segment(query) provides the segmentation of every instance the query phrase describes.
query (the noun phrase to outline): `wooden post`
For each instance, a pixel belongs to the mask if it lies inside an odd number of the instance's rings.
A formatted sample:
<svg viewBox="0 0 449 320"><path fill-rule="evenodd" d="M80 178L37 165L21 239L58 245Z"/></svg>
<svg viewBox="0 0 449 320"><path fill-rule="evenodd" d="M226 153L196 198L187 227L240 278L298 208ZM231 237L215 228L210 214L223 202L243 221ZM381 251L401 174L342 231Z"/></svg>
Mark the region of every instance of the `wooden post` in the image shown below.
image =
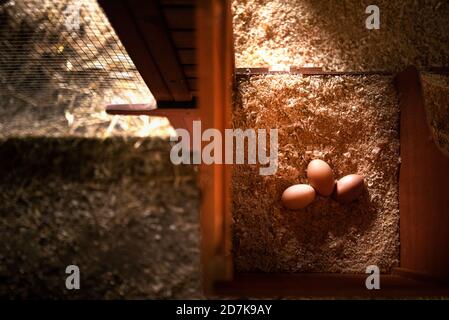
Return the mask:
<svg viewBox="0 0 449 320"><path fill-rule="evenodd" d="M234 55L232 35L232 21L229 1L221 0L212 0L208 1L197 1L197 17L198 79L198 104L203 129L214 128L224 132L224 128L230 128L231 116L231 102L233 81ZM231 217L230 206L231 177L230 170L226 165L200 165L200 175L202 190L201 224L202 232L202 243L201 247L202 257L203 287L206 294L213 293L213 285L218 281L230 280L232 275L231 242L230 221Z"/></svg>

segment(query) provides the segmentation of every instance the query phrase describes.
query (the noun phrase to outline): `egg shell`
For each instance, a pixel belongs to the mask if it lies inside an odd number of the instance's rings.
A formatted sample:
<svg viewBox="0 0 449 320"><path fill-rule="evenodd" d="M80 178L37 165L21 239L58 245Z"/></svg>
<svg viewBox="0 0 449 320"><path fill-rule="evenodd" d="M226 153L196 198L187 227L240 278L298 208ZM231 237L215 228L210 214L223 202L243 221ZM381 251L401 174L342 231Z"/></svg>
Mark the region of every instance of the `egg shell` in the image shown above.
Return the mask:
<svg viewBox="0 0 449 320"><path fill-rule="evenodd" d="M283 206L289 209L296 210L304 208L314 201L316 194L314 188L309 185L305 184L297 184L291 186L284 191L282 195L282 199L281 199Z"/></svg>
<svg viewBox="0 0 449 320"><path fill-rule="evenodd" d="M310 184L315 189L317 193L323 196L329 196L333 193L335 185L335 181L333 172L331 167L323 160L316 159L311 161L308 165L307 170L307 177Z"/></svg>
<svg viewBox="0 0 449 320"><path fill-rule="evenodd" d="M364 180L363 176L356 174L352 174L345 176L337 181L335 191L333 196L338 202L343 203L349 203L357 199L362 193L364 189Z"/></svg>

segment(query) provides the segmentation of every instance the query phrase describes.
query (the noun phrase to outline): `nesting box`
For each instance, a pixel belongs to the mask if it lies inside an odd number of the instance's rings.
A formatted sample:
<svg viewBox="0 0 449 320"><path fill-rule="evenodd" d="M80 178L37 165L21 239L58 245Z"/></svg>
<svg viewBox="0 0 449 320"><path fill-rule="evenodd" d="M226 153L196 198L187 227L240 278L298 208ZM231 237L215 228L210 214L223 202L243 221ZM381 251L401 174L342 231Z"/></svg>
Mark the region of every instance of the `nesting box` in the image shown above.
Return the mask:
<svg viewBox="0 0 449 320"><path fill-rule="evenodd" d="M449 177L449 158L438 149L432 140L425 112L419 72L414 68L410 68L394 77L400 100L400 153L401 157L399 187L400 229L400 265L391 272L380 276L380 290L367 290L365 283L368 274L308 273L239 273L234 271L232 250L231 169L228 165L202 165L201 170L203 197L201 215L203 276L205 292L211 295L242 296L286 296L305 297L322 296L345 297L376 297L437 296L448 295L449 257L445 247L449 240L449 199L445 185ZM200 5L197 20L199 60L199 110L204 126L222 129L231 127L233 73L232 26L229 8L224 1L213 1ZM316 73L316 70L304 69L303 73Z"/></svg>

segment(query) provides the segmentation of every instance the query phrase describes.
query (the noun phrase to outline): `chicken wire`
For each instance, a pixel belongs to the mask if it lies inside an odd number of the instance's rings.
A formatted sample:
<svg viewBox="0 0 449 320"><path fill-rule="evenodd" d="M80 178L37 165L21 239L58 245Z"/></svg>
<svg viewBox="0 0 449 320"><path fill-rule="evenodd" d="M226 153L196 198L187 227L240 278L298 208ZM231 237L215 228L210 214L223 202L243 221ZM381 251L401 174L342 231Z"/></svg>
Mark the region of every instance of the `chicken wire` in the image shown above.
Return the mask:
<svg viewBox="0 0 449 320"><path fill-rule="evenodd" d="M110 103L126 103L147 102L152 98L151 94L97 2L92 0L0 0L0 94L13 94L24 97L33 102L45 101L47 105L52 103L51 99L71 91L91 95L107 95ZM117 100L117 95L122 97Z"/></svg>

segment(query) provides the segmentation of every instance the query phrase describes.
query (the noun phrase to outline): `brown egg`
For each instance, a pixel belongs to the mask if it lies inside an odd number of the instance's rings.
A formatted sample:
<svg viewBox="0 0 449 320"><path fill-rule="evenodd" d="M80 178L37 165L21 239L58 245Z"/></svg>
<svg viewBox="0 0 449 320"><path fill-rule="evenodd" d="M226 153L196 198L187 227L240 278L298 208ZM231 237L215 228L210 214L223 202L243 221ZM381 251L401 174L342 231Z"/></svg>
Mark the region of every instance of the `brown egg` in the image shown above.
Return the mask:
<svg viewBox="0 0 449 320"><path fill-rule="evenodd" d="M364 180L363 176L356 174L351 174L344 177L337 181L335 191L333 197L338 201L342 203L348 203L353 201L359 197L362 193L364 189Z"/></svg>
<svg viewBox="0 0 449 320"><path fill-rule="evenodd" d="M315 198L315 192L314 188L309 185L305 184L296 184L298 185L293 185L288 188L283 192L282 197L282 203L286 208L294 210L306 208L305 207L312 203Z"/></svg>
<svg viewBox="0 0 449 320"><path fill-rule="evenodd" d="M323 160L315 159L310 162L307 168L307 177L311 186L315 188L316 192L323 196L327 196L331 195L334 189L335 183L333 172L330 166Z"/></svg>

